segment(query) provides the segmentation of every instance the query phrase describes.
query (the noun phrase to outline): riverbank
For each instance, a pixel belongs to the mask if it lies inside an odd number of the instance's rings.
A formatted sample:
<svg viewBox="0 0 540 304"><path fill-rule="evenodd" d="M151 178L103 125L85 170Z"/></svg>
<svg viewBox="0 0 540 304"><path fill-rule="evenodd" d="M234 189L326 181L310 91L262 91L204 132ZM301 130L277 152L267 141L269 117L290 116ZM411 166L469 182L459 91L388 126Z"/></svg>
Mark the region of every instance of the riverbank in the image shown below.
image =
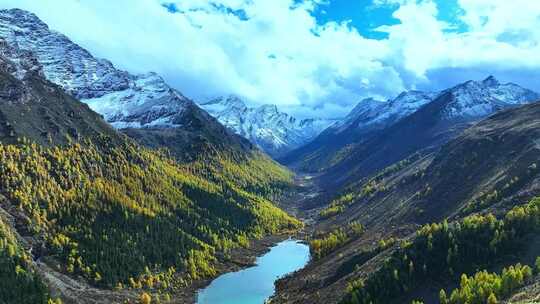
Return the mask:
<svg viewBox="0 0 540 304"><path fill-rule="evenodd" d="M232 249L227 256L221 255L218 256L219 260L216 266L218 273L215 277L194 282L192 285L174 295L174 302L179 301L178 303L196 303L198 291L207 287L216 278L226 273L235 272L250 267L255 266L256 259L270 251L273 246L289 238L305 241L310 234L316 215L307 211L306 205L310 206L314 198L320 195L319 187L314 182L314 175L298 174L295 179L296 190L285 196L278 205L289 214L301 220L305 225L303 229L294 232L274 235L270 235L258 240L252 240L248 248L241 247Z"/></svg>
<svg viewBox="0 0 540 304"><path fill-rule="evenodd" d="M231 272L235 272L250 267L255 266L256 258L270 251L271 247L280 242L295 236L294 232L289 234L270 235L258 240L252 240L248 248L239 247L231 250L227 256L220 255L218 263L215 266L218 272L215 277L197 281L192 284L178 293L174 294L173 302L180 303L196 303L198 291L208 286L215 279L221 275Z"/></svg>

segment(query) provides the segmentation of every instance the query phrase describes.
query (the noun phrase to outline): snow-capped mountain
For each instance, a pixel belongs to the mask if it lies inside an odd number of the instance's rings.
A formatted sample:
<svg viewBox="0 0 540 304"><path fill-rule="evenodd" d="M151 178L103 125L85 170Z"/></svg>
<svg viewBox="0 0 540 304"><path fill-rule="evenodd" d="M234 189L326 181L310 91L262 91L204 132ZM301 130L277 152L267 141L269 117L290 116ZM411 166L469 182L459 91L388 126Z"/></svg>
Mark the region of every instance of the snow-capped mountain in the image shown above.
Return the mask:
<svg viewBox="0 0 540 304"><path fill-rule="evenodd" d="M179 122L178 117L192 102L177 91L167 85L161 77L154 73L135 75L115 68L111 62L93 57L90 53L73 42L62 34L52 30L34 14L18 9L0 10L0 38L16 49L32 52L43 67L43 73L48 80L60 86L69 93L87 104L95 111L103 115L105 119L116 128L158 126L177 126Z"/></svg>
<svg viewBox="0 0 540 304"><path fill-rule="evenodd" d="M345 172L354 166L362 166L363 172L371 172L368 168L378 169L401 159L410 153L418 150L438 147L457 134L471 123L486 117L500 110L540 100L540 94L511 83L502 84L491 76L482 81L469 81L437 93L425 93L416 91L404 92L396 98L384 102L372 99L366 99L360 102L344 120L331 126L306 145L289 153L280 159L283 163L298 166L302 169L315 171L326 169L331 166L336 166L336 176Z"/></svg>
<svg viewBox="0 0 540 304"><path fill-rule="evenodd" d="M408 91L402 93L394 99L383 101L370 98L365 99L359 102L347 116L341 121L332 126L338 133L349 128L376 129L381 129L394 123L404 117L409 115L417 110L424 105L433 100L433 98L438 95L435 93L417 91Z"/></svg>
<svg viewBox="0 0 540 304"><path fill-rule="evenodd" d="M524 88L512 83L501 84L495 77L491 76L482 81L468 81L440 93L440 94L449 93L453 96L453 100L446 105L444 112L446 119L472 119L487 116L499 110L513 106L529 103L540 99L540 94Z"/></svg>
<svg viewBox="0 0 540 304"><path fill-rule="evenodd" d="M468 81L446 90L439 92L405 91L395 98L384 101L368 98L359 102L355 108L341 121L335 124L331 128L336 134L352 128L362 132L377 129L382 129L395 123L401 119L413 113L439 96L449 92L454 98L445 108L444 113L445 119L472 119L486 116L497 111L510 106L523 104L540 99L540 94L511 83L501 84L495 77L490 76L482 81Z"/></svg>
<svg viewBox="0 0 540 304"><path fill-rule="evenodd" d="M306 119L300 120L284 112L280 112L276 105L264 105L255 108L247 106L241 99L236 96L230 96L226 97L221 97L199 103L201 107L213 116L217 118L222 124L256 144L272 156L279 156L304 144L313 138L335 121L328 119Z"/></svg>

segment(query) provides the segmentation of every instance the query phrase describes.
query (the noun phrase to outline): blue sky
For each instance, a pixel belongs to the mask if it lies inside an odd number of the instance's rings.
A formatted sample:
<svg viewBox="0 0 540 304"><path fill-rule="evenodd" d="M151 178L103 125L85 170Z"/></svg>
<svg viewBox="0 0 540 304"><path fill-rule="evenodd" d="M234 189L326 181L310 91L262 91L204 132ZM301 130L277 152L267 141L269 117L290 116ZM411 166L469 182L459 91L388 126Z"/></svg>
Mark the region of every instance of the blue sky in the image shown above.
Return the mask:
<svg viewBox="0 0 540 304"><path fill-rule="evenodd" d="M395 25L400 23L400 20L393 17L393 13L400 8L400 4L375 5L373 0L358 0L354 1L346 0L331 0L320 5L312 12L320 25L329 22L348 22L350 26L354 28L363 36L367 38L380 40L388 38L388 34L378 31L377 28L384 25ZM467 25L459 19L464 13L457 0L437 0L433 1L438 8L437 18L450 24L453 28L447 30L451 32L467 32Z"/></svg>
<svg viewBox="0 0 540 304"><path fill-rule="evenodd" d="M388 37L387 33L380 32L376 30L379 26L386 25L393 25L401 23L398 19L392 17L392 15L399 7L399 5L377 6L373 5L373 1L369 0L360 0L356 1L344 0L335 0L319 6L314 10L313 14L316 18L319 24L324 24L328 22L348 22L350 26L354 28L366 38L379 39L383 39Z"/></svg>
<svg viewBox="0 0 540 304"><path fill-rule="evenodd" d="M366 97L391 98L403 91L412 89L439 90L470 79L480 80L492 74L503 81L510 81L540 91L540 1L522 0L207 0L98 0L88 1L66 0L1 0L0 7L17 7L34 12L54 29L61 32L99 57L107 58L117 66L135 73L155 71L187 96L197 100L228 94L237 94L253 105L271 103L300 117L345 115L353 106Z"/></svg>

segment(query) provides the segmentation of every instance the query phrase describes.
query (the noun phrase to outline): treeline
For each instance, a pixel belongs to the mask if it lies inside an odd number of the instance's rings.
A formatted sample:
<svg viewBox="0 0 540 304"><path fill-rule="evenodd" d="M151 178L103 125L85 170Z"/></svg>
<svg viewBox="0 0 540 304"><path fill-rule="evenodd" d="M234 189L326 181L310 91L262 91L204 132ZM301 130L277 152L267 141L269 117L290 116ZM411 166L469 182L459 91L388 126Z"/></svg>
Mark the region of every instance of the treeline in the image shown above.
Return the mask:
<svg viewBox="0 0 540 304"><path fill-rule="evenodd" d="M101 144L97 146L90 142L75 143L65 147L45 147L23 140L17 145L0 145L0 192L27 217L23 224L33 233L42 237L47 247L35 254L53 255L64 264L64 272L82 275L95 285L106 287L122 288L126 287L165 290L188 284L191 280L214 275L216 271L213 265L216 251L225 251L236 246L247 245L247 239L286 229L295 229L302 224L274 206L269 199L276 185L286 185L290 177L285 169L275 166L266 158L257 158L236 166L227 157L217 158L205 163L199 161L181 165L164 153L147 149L129 142L118 145Z"/></svg>
<svg viewBox="0 0 540 304"><path fill-rule="evenodd" d="M310 248L311 255L317 259L319 259L327 255L336 249L343 246L350 241L355 238L360 236L364 232L364 228L360 223L356 222L351 222L344 228L339 228L311 240L309 244Z"/></svg>
<svg viewBox="0 0 540 304"><path fill-rule="evenodd" d="M533 163L528 166L526 171L525 171L519 176L507 177L505 181L500 182L498 189L487 193L483 193L475 199L469 202L461 212L464 215L484 209L498 202L505 197L509 197L511 193L515 193L519 189L520 189L534 178L536 177L540 170L536 163Z"/></svg>
<svg viewBox="0 0 540 304"><path fill-rule="evenodd" d="M526 205L514 208L505 215L504 219L498 220L492 214L482 215L473 215L465 218L460 222L450 225L446 222L427 225L421 228L412 242L403 242L400 249L394 252L381 268L367 279L352 281L348 287L348 294L341 303L373 303L388 303L430 279L439 279L444 276L455 277L462 273L470 273L473 269L484 268L506 254L512 254L517 250L527 234L537 230L540 226L540 199L536 198Z"/></svg>

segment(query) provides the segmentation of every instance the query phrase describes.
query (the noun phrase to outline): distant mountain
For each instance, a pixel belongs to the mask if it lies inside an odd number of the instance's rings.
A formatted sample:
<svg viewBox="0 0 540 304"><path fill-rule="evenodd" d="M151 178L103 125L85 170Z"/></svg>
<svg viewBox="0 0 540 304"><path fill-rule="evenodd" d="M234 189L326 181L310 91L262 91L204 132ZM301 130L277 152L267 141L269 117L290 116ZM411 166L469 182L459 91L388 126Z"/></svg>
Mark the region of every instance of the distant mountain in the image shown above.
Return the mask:
<svg viewBox="0 0 540 304"><path fill-rule="evenodd" d="M438 93L425 93L414 91L402 93L396 99L382 102L371 99L363 100L347 117L344 121L329 128L322 133L309 144L294 151L282 158L283 163L296 165L305 170L314 171L327 170L336 174L329 178L344 178L357 168L365 174L371 173L418 150L437 146L447 141L470 123L485 117L499 110L531 102L540 99L540 94L511 83L502 84L491 76L482 81L469 81Z"/></svg>
<svg viewBox="0 0 540 304"><path fill-rule="evenodd" d="M365 99L359 102L355 108L347 115L345 119L332 126L328 131L334 134L338 134L352 129L360 133L366 133L371 130L382 129L396 122L402 118L411 114L432 100L438 94L434 93L428 93L417 91L408 91L402 93L393 100L382 101L371 98Z"/></svg>
<svg viewBox="0 0 540 304"><path fill-rule="evenodd" d="M16 49L33 53L41 65L45 77L88 105L93 110L100 114L112 125L150 146L168 146L175 154L190 158L203 148L206 152L227 150L234 153L247 153L251 148L250 143L229 131L194 103L166 84L160 76L154 73L135 75L115 68L111 62L93 57L89 52L71 41L68 37L52 30L34 14L18 9L0 10L0 38Z"/></svg>
<svg viewBox="0 0 540 304"><path fill-rule="evenodd" d="M336 121L334 120L317 118L300 120L284 112L280 112L276 105L263 105L257 108L249 107L239 98L234 96L216 98L208 101L199 103L202 108L215 117L224 125L240 135L248 139L272 156L277 157L308 142L316 136L327 127Z"/></svg>

